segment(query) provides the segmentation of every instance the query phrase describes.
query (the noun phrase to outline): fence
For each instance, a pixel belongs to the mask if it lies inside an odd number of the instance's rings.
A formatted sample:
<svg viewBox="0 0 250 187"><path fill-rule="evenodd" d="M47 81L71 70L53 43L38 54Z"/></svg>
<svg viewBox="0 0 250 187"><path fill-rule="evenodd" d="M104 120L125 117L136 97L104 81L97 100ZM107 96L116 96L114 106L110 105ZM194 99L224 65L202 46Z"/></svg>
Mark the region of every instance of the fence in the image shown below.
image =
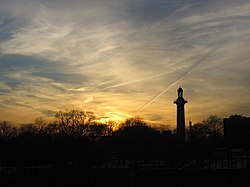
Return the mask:
<svg viewBox="0 0 250 187"><path fill-rule="evenodd" d="M202 159L192 158L184 158L180 159L170 158L120 159L85 159L78 161L71 162L67 161L53 162L35 162L31 165L24 164L12 165L9 163L0 163L0 186L5 185L14 186L23 184L25 186L33 186L37 185L42 186L98 186L102 185L117 186L150 186L154 185L161 186L184 186L182 185L202 186L218 184L243 184L250 184L249 181L250 176L249 161L250 158L246 157L242 158L206 158Z"/></svg>

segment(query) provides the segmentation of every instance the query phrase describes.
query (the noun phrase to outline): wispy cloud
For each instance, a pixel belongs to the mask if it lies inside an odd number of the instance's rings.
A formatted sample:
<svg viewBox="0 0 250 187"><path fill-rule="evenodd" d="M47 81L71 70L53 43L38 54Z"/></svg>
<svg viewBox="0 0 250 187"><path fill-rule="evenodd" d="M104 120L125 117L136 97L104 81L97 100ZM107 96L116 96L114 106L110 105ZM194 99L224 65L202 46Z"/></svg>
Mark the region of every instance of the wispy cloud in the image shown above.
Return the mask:
<svg viewBox="0 0 250 187"><path fill-rule="evenodd" d="M157 1L143 0L134 1L130 0L119 1L111 0L74 1L60 0L15 0L11 1L3 0L0 4L0 81L0 106L2 111L0 119L8 116L11 121L15 110L22 111L25 117L17 116L16 120L23 119L30 119L36 115L52 115L53 111L69 108L82 108L96 111L99 116L127 117L137 114L155 123L156 118L162 123L168 123L174 125L175 107L172 103L176 96L176 88L182 84L186 96L190 101L187 107L187 114L197 121L207 116L207 113L215 112L223 116L239 112L250 116L249 110L244 102L249 99L249 46L248 42L250 38L250 3L246 0L221 0L203 1L197 0L183 1L161 0Z"/></svg>

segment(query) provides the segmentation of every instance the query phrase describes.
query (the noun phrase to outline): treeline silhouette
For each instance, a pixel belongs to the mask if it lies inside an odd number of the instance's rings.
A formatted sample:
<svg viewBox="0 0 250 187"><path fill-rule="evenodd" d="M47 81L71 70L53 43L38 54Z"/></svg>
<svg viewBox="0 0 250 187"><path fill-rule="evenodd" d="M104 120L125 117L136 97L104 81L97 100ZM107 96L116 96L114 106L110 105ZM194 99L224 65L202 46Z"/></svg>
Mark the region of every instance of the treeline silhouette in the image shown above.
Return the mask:
<svg viewBox="0 0 250 187"><path fill-rule="evenodd" d="M175 129L170 129L168 125L152 126L139 117L129 118L122 122L110 121L103 123L98 122L93 112L80 110L65 110L56 113L54 121L48 122L38 117L33 124L14 125L5 121L0 122L0 186L101 186L105 185L110 186L201 186L231 185L236 186L250 186L249 176L250 160L248 149L240 151L231 149L224 140L223 120L214 114L195 124L189 124L186 130L186 144L182 145L177 144Z"/></svg>
<svg viewBox="0 0 250 187"><path fill-rule="evenodd" d="M215 115L210 116L203 121L193 125L191 129L187 129L187 142L185 147L177 147L175 139L175 130L170 130L167 126L155 127L151 126L138 117L127 118L124 122L120 123L113 121L108 121L104 123L97 122L93 112L80 110L67 110L57 112L53 122L47 122L41 118L37 118L34 124L29 124L16 126L4 121L0 123L0 135L1 161L10 162L15 164L40 160L47 161L58 161L62 160L75 161L85 158L133 158L148 157L152 158L157 157L209 157L211 147L223 145L223 123L222 119Z"/></svg>

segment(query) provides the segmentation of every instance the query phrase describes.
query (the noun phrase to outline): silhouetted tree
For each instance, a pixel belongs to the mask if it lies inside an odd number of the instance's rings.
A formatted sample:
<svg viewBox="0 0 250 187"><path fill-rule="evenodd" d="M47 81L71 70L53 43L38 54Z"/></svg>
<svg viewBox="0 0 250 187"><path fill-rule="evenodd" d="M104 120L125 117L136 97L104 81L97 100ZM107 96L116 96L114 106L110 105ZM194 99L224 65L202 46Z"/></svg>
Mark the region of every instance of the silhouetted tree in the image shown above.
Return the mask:
<svg viewBox="0 0 250 187"><path fill-rule="evenodd" d="M80 124L87 124L91 122L91 121L95 119L95 117L94 113L90 111L76 110L72 109L74 110L70 110L60 111L55 114L56 119L59 124L63 124L67 126L76 126Z"/></svg>
<svg viewBox="0 0 250 187"><path fill-rule="evenodd" d="M33 124L23 124L19 126L19 134L27 134L34 135L38 133L39 131L37 127Z"/></svg>
<svg viewBox="0 0 250 187"><path fill-rule="evenodd" d="M160 125L157 125L153 128L159 131L160 132L167 132L165 131L170 132L171 131L172 132L170 125L158 124Z"/></svg>
<svg viewBox="0 0 250 187"><path fill-rule="evenodd" d="M48 125L48 122L44 119L41 117L39 117L35 119L35 121L34 125L36 128L38 132L44 134L42 133L46 133L46 129Z"/></svg>
<svg viewBox="0 0 250 187"><path fill-rule="evenodd" d="M196 142L202 142L213 143L222 141L223 137L223 119L219 117L216 115L210 115L209 117L201 122L194 124L193 128L192 129L192 133L193 137Z"/></svg>
<svg viewBox="0 0 250 187"><path fill-rule="evenodd" d="M112 134L117 131L120 127L121 124L115 121L110 120L105 123L105 124L107 127L107 132L108 136L114 135Z"/></svg>
<svg viewBox="0 0 250 187"><path fill-rule="evenodd" d="M58 134L62 131L59 130L61 129L59 124L55 123L48 123L44 129L45 134L47 134L51 136Z"/></svg>
<svg viewBox="0 0 250 187"><path fill-rule="evenodd" d="M115 141L116 146L115 151L118 155L135 157L133 156L147 156L151 155L156 154L156 149L157 151L159 143L158 141L160 136L160 132L156 130L157 129L151 127L139 117L133 117L125 120L125 122L121 124L119 130L114 133Z"/></svg>
<svg viewBox="0 0 250 187"><path fill-rule="evenodd" d="M122 125L122 127L133 126L147 126L146 122L144 122L142 118L135 116L137 117L132 117L125 120L125 121Z"/></svg>
<svg viewBox="0 0 250 187"><path fill-rule="evenodd" d="M223 128L223 119L221 118L216 115L210 115L208 118L203 121L203 124L207 124L205 125L209 126L210 130L210 135L218 135L223 136L224 131Z"/></svg>
<svg viewBox="0 0 250 187"><path fill-rule="evenodd" d="M108 125L99 123L91 123L88 127L87 131L86 136L92 139L93 140L98 140L102 137L105 136L109 136L111 134Z"/></svg>
<svg viewBox="0 0 250 187"><path fill-rule="evenodd" d="M55 116L56 120L56 124L58 124L57 129L60 133L71 134L71 135L80 136L85 135L85 131L90 123L95 119L95 116L93 112L80 110L67 110L63 111L59 111Z"/></svg>
<svg viewBox="0 0 250 187"><path fill-rule="evenodd" d="M15 137L17 134L17 128L9 123L10 122L5 121L1 121L3 122L0 122L0 139L5 140Z"/></svg>

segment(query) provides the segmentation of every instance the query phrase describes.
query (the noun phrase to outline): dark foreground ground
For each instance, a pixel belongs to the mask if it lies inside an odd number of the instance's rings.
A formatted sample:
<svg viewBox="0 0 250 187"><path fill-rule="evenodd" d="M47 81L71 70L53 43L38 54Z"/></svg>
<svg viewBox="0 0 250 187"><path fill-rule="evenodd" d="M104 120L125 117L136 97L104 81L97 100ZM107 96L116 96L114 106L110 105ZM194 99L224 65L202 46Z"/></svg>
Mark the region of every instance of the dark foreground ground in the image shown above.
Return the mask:
<svg viewBox="0 0 250 187"><path fill-rule="evenodd" d="M50 162L37 162L15 165L8 163L2 164L0 168L0 186L19 187L27 186L50 187L59 187L66 186L79 187L86 186L95 187L100 186L129 187L166 186L180 187L185 186L196 187L231 186L250 186L250 158L236 158L190 159L192 158L186 159L158 159L150 159L87 159L75 162L56 161Z"/></svg>

